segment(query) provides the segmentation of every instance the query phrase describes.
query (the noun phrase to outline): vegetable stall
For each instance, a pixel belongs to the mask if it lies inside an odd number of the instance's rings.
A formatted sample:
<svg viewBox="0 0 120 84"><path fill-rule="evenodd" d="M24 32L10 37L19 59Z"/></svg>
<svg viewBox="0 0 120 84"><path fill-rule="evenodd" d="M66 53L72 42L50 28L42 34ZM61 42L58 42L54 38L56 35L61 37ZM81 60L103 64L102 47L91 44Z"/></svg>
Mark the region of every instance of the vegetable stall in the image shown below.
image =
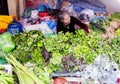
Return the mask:
<svg viewBox="0 0 120 84"><path fill-rule="evenodd" d="M120 57L119 59L120 51L120 32L119 28L115 33L115 36L111 39L101 38L101 33L95 32L91 30L91 31L87 36L82 30L78 30L77 29L76 34L69 33L63 34L62 32L58 34L51 36L45 36L40 32L42 31L32 30L29 32L25 32L15 35L13 35L10 37L15 45L16 46L11 46L15 49L10 52L4 52L2 49L3 46L0 44L0 50L2 54L1 57L5 59L6 59L6 61L12 65L13 72L15 72L12 75L8 76L1 72L0 79L2 75L3 74L8 77L12 77L10 79L0 80L1 84L15 84L13 83L26 84L53 84L53 80L54 81L51 75L52 73L57 72L70 72L83 71L86 65L90 65L90 64L94 63L94 59L99 55L104 55L108 57L111 60L118 64L120 63ZM118 17L115 14L115 17L113 15L112 18L114 18ZM13 82L13 79L12 78L14 78L14 83ZM8 81L12 79L12 83L11 81Z"/></svg>

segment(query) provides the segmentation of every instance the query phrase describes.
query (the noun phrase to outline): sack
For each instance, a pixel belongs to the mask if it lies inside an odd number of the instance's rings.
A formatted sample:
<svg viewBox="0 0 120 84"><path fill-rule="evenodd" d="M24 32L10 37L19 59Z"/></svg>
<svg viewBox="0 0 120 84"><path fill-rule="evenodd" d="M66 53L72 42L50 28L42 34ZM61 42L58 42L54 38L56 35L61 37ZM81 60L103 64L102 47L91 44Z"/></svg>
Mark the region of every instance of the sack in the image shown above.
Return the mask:
<svg viewBox="0 0 120 84"><path fill-rule="evenodd" d="M88 8L84 9L81 11L79 16L80 20L90 20L95 17L94 12L92 9L86 9Z"/></svg>

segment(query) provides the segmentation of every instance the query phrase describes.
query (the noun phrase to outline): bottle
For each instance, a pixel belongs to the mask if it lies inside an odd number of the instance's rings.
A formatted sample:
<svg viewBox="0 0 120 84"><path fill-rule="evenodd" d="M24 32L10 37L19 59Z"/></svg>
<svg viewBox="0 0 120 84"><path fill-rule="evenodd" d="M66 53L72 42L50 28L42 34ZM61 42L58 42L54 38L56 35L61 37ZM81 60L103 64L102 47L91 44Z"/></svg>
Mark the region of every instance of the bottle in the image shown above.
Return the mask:
<svg viewBox="0 0 120 84"><path fill-rule="evenodd" d="M12 22L8 25L8 32L9 32L14 35L15 34L20 34L18 33L23 32L22 25L20 22L16 21L16 18L14 18Z"/></svg>

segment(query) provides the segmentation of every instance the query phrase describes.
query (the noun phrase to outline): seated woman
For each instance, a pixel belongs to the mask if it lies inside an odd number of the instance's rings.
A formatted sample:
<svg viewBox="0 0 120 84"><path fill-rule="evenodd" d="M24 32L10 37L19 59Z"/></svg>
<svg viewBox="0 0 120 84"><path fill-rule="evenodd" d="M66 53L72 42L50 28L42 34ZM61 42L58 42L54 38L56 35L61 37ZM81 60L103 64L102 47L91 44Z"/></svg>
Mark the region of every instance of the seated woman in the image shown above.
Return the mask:
<svg viewBox="0 0 120 84"><path fill-rule="evenodd" d="M62 12L59 12L57 23L57 33L63 31L63 33L70 32L70 33L74 33L75 35L75 29L76 31L75 26L76 25L77 25L81 28L85 30L86 33L89 33L89 27L85 24L81 22L81 21L76 18L72 16L71 16L66 12L60 11Z"/></svg>

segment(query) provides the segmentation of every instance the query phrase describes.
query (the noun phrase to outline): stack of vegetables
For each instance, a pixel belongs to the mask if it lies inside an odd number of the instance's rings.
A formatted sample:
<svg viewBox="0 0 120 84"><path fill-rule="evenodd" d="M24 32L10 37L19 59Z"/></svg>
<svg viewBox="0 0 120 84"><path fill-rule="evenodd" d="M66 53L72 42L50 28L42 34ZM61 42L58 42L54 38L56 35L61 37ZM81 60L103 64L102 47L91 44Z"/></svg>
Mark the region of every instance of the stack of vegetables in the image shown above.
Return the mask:
<svg viewBox="0 0 120 84"><path fill-rule="evenodd" d="M60 33L54 36L50 37L49 36L45 37L44 37L40 31L33 30L35 31L26 32L13 36L13 40L16 44L16 47L14 51L9 53L11 55L6 55L8 62L12 64L14 68L13 68L17 75L23 73L27 72L27 76L30 76L29 73L35 74L34 78L36 78L35 80L39 80L40 83L35 83L38 84L52 84L53 82L53 81L50 75L52 73L55 71L63 71L63 69L72 72L77 70L82 66L81 60L82 62L83 58L87 65L88 64L92 63L95 57L100 54L104 54L110 57L110 59L115 61L115 62L119 64L120 62L120 57L119 59L120 51L120 46L119 48L120 42L120 36L115 36L112 40L108 41L105 41L107 40L101 38L97 33L91 31L88 35L85 35L84 31L80 30L76 31L76 33L75 35L71 33L65 33L67 34ZM21 67L25 67L21 65L21 64L27 64L25 63L29 62L34 65L27 68L32 69L32 72L26 71L26 69L22 69ZM18 60L17 62L15 59L15 58ZM77 64L77 63L81 63L81 64ZM34 84L35 82L35 81L32 83ZM18 78L20 81L19 77L19 75ZM67 58L68 56L69 60ZM19 63L19 62L21 63L20 65ZM67 67L64 66L67 65ZM32 79L31 76L30 79ZM39 79L37 79L38 76Z"/></svg>
<svg viewBox="0 0 120 84"><path fill-rule="evenodd" d="M60 33L56 35L53 37L44 37L40 31L31 31L27 33L23 33L19 35L13 37L13 39L16 44L16 48L13 52L9 53L12 54L20 63L25 64L27 61L35 65L31 67L28 68L32 68L32 69L34 73L43 83L48 84L52 84L52 79L50 76L50 74L54 71L62 71L63 69L64 68L69 71L74 71L79 70L77 69L81 67L79 65L72 66L72 64L74 65L72 59L70 59L71 63L70 66L68 63L70 62L64 62L67 64L62 64L63 59L64 61L68 59L65 58L65 56L72 55L73 57L74 58L79 61L79 59L83 58L87 64L92 63L95 57L99 54L105 54L118 63L120 63L120 57L119 59L120 49L119 47L120 43L120 36L118 36L114 38L110 41L106 43L105 43L106 41L105 40L100 38L101 37L94 32L92 32L88 35L85 35L84 32L85 31L79 30L77 32L76 30L76 35L71 34L73 33L68 33L64 34ZM65 66L63 65L68 65L68 67L64 67Z"/></svg>

